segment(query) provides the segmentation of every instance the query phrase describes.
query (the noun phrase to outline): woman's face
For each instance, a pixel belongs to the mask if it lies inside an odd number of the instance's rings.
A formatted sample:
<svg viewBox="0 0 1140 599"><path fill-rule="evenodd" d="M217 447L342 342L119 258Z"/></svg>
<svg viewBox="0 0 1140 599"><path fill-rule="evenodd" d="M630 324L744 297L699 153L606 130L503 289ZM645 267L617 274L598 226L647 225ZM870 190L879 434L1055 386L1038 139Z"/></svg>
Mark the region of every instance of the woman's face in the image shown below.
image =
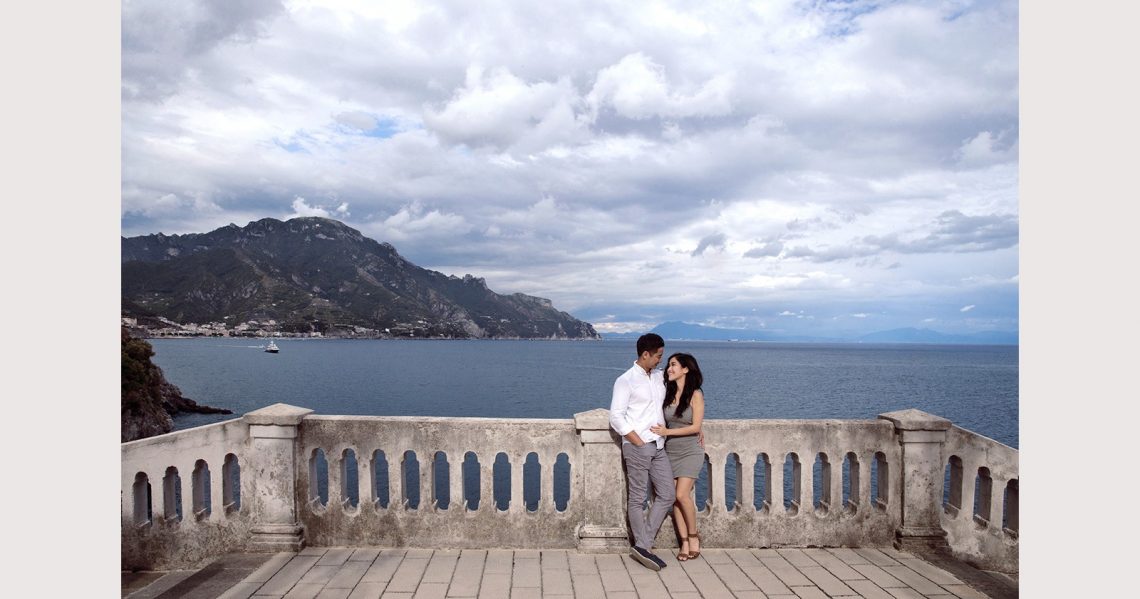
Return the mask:
<svg viewBox="0 0 1140 599"><path fill-rule="evenodd" d="M666 372L669 381L675 381L688 373L688 368L683 368L677 359L674 357L669 360Z"/></svg>

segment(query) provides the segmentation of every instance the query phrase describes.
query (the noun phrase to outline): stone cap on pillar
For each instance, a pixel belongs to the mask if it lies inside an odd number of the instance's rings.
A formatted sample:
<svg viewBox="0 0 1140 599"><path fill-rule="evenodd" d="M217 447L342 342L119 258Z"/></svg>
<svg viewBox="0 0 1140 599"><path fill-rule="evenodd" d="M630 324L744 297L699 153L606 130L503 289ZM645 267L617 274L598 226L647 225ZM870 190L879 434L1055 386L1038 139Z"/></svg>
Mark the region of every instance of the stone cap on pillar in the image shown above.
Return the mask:
<svg viewBox="0 0 1140 599"><path fill-rule="evenodd" d="M244 414L242 418L248 425L258 425L297 426L306 415L313 413L312 409L298 407L282 403L278 403Z"/></svg>
<svg viewBox="0 0 1140 599"><path fill-rule="evenodd" d="M947 419L912 408L908 409L880 414L877 418L891 421L894 425L896 430L905 431L945 431L950 429L952 423Z"/></svg>
<svg viewBox="0 0 1140 599"><path fill-rule="evenodd" d="M609 417L609 410L602 408L592 410L575 414L574 419L575 425L578 430L604 430L610 428Z"/></svg>

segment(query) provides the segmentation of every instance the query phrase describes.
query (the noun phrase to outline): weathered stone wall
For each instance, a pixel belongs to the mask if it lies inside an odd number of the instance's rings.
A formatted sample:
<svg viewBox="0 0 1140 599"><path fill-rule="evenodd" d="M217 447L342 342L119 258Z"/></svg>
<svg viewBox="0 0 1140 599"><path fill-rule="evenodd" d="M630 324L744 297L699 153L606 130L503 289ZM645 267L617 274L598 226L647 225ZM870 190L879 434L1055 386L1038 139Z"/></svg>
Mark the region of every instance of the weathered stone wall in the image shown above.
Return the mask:
<svg viewBox="0 0 1140 599"><path fill-rule="evenodd" d="M248 463L247 440L249 427L240 419L224 422L121 444L121 480L122 498L121 521L121 557L123 570L190 567L227 552L245 549L250 536L251 508L246 500L238 510L227 510L223 498L223 466L227 454L234 454L242 468ZM204 460L209 470L210 513L204 517L194 513L193 471L198 460ZM175 467L181 480L182 520L167 517L163 481L169 467ZM136 522L134 492L136 477L143 473L151 487L151 518L149 522ZM249 477L241 476L240 498L249 498L253 492Z"/></svg>
<svg viewBox="0 0 1140 599"><path fill-rule="evenodd" d="M954 456L962 461L961 481L949 481L952 486L960 484L960 506L946 506L941 516L941 525L947 533L947 540L955 556L984 569L1017 574L1019 570L1017 516L1019 504L1017 493L1019 474L1019 451L996 441L953 425L942 448L943 464L948 464ZM991 480L988 505L975 505L976 485L981 468L987 469ZM1012 509L1010 527L1003 526L1003 514ZM988 506L988 519L976 516L976 512L985 512ZM1013 481L1012 496L1007 499L1006 492Z"/></svg>
<svg viewBox="0 0 1140 599"><path fill-rule="evenodd" d="M236 420L122 444L122 560L124 569L192 567L231 550L288 551L304 546L359 545L461 548L465 547L572 548L588 551L627 550L630 544L624 506L626 490L618 436L609 427L606 409L577 414L573 420L338 416L313 415L310 410L276 403ZM871 420L705 420L710 495L706 506L698 506L701 538L708 547L880 546L892 543L948 543L956 555L988 569L1017 573L1016 483L1011 501L1003 501L1008 483L1017 480L1018 451L916 410L902 410ZM241 509L226 509L222 467L229 453L241 464ZM183 519L167 519L163 477L172 465L182 477ZM194 515L192 475L199 459L209 466L210 515ZM524 462L533 451L541 467L539 503L535 512L525 509L523 483ZM510 463L510 499L506 511L495 508L492 467L500 452ZM974 477L983 466L993 481L987 519L973 518ZM419 466L419 505L413 510L406 500L402 461L406 450L414 453ZM469 451L477 455L479 470L479 508L465 504L463 462ZM942 473L951 459L961 462L957 508L942 508ZM569 500L561 512L554 504L553 467L562 453L569 465ZM438 451L447 455L448 507L434 504L434 457ZM322 503L316 490L314 457L319 449L327 461L328 501ZM799 459L799 473L793 497L784 498L785 461L791 453ZM381 457L387 465L388 504L378 501L373 464ZM136 508L136 479L142 474L150 482L152 518L148 521L144 504ZM347 502L346 453L355 454L358 504ZM731 456L738 465L735 488L726 507L726 468ZM666 522L657 538L658 547L676 547L674 527ZM827 464L816 502L813 463ZM849 477L842 476L847 456L855 458ZM758 458L766 484L755 484ZM876 475L879 497L872 499L872 474ZM1003 509L1010 513L1006 530L1002 526Z"/></svg>
<svg viewBox="0 0 1140 599"><path fill-rule="evenodd" d="M299 439L297 501L307 544L320 546L365 544L372 545L428 547L529 547L574 548L577 542L576 528L582 520L580 444L572 420L399 417L311 416L305 418ZM530 452L536 453L541 466L539 503L535 512L526 511L523 499L523 464ZM557 512L553 499L552 468L560 452L567 454L570 465L570 500L565 511ZM492 469L497 453L505 453L510 463L510 502L506 512L494 506ZM466 452L474 452L479 460L479 509L471 511L464 503L462 465ZM419 502L416 510L405 506L401 462L406 451L414 451L419 467ZM342 464L346 450L352 450L358 463L359 506L345 506L342 489ZM444 451L448 462L449 498L447 510L433 504L433 479L434 455ZM323 506L315 497L309 466L317 449L322 449L328 463L328 504ZM373 460L376 450L382 451L388 470L388 507L376 503Z"/></svg>

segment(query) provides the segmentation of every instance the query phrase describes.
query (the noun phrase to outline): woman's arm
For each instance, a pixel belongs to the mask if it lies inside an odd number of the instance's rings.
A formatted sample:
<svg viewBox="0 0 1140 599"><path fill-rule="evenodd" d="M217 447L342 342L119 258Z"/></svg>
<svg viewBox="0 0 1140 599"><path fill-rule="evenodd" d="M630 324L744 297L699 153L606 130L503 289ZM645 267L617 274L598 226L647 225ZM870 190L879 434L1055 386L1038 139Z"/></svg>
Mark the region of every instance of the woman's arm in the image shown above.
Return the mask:
<svg viewBox="0 0 1140 599"><path fill-rule="evenodd" d="M704 402L702 390L695 390L691 399L690 408L692 412L693 420L693 424L685 427L677 428L667 428L663 425L657 425L650 429L656 434L663 436L680 436L700 433L703 420L704 410Z"/></svg>

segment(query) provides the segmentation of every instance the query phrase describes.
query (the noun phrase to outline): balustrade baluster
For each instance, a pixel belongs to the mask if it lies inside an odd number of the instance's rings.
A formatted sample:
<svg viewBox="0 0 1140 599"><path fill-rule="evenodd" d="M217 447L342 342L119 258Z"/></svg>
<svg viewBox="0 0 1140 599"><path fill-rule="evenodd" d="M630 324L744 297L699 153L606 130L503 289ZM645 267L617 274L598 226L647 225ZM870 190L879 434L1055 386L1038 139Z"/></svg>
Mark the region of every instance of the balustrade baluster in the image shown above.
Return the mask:
<svg viewBox="0 0 1140 599"><path fill-rule="evenodd" d="M448 509L461 511L464 509L463 482L463 469L464 451L454 448L446 453L448 461L449 474L448 478L449 482L449 495L450 503Z"/></svg>
<svg viewBox="0 0 1140 599"><path fill-rule="evenodd" d="M547 514L555 512L553 483L554 473L554 466L556 462L557 454L550 450L544 450L538 453L541 467L540 474L540 493L539 498L538 511Z"/></svg>
<svg viewBox="0 0 1140 599"><path fill-rule="evenodd" d="M334 446L331 450L325 450L326 462L328 474L328 502L327 506L343 510L344 506L345 495L342 491L342 487L344 479L343 472L345 465L344 448L338 448Z"/></svg>
<svg viewBox="0 0 1140 599"><path fill-rule="evenodd" d="M491 452L483 454L475 454L479 461L479 484L480 488L479 511L482 512L487 511L492 513L498 510L494 498L494 479L493 481L495 453Z"/></svg>
<svg viewBox="0 0 1140 599"><path fill-rule="evenodd" d="M709 500L711 504L710 514L720 514L725 512L725 466L727 459L727 455L725 451L718 449L714 450L710 449L707 452L711 471L708 476Z"/></svg>
<svg viewBox="0 0 1140 599"><path fill-rule="evenodd" d="M512 513L526 513L526 509L523 491L523 470L526 454L524 453L517 453L513 455L508 454L510 462L510 502L508 511Z"/></svg>
<svg viewBox="0 0 1140 599"><path fill-rule="evenodd" d="M756 456L761 452L749 449L738 453L739 477L737 482L738 493L741 502L738 509L750 512L755 510L754 506L755 496L755 466Z"/></svg>
<svg viewBox="0 0 1140 599"><path fill-rule="evenodd" d="M771 463L770 474L770 484L771 496L769 499L770 511L773 515L778 514L786 514L787 512L784 501L784 482L785 462L787 458L788 451L784 449L779 449L768 454Z"/></svg>
<svg viewBox="0 0 1140 599"><path fill-rule="evenodd" d="M404 456L405 452L401 449L394 452L385 451L388 461L389 505L388 509L398 509L402 510L406 508L404 482Z"/></svg>
<svg viewBox="0 0 1140 599"><path fill-rule="evenodd" d="M373 481L373 465L371 453L361 450L357 456L358 506L368 503L374 506L376 498L376 490Z"/></svg>
<svg viewBox="0 0 1140 599"><path fill-rule="evenodd" d="M990 516L987 529L1001 533L1004 513L1004 498L1008 478L1000 478L991 470L992 484L990 502Z"/></svg>
<svg viewBox="0 0 1140 599"><path fill-rule="evenodd" d="M845 457L845 452L836 450L829 454L830 474L830 492L828 497L826 498L829 503L829 510L828 515L831 517L837 517L843 513L843 479L842 474Z"/></svg>
<svg viewBox="0 0 1140 599"><path fill-rule="evenodd" d="M965 456L963 456L963 509L965 512L964 516L968 522L973 519L976 512L975 503L975 492L979 465Z"/></svg>
<svg viewBox="0 0 1140 599"><path fill-rule="evenodd" d="M432 512L436 510L434 492L435 450L430 451L417 452L417 458L419 465L420 510L428 512Z"/></svg>

